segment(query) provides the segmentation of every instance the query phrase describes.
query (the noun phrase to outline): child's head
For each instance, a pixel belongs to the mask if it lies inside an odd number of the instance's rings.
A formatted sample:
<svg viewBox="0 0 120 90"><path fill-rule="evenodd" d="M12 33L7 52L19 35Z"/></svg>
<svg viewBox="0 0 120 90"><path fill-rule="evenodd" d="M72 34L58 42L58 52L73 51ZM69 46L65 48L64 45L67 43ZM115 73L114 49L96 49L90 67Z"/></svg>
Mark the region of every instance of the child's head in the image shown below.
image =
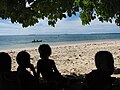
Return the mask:
<svg viewBox="0 0 120 90"><path fill-rule="evenodd" d="M43 60L43 58L48 58L51 54L51 49L49 45L47 44L43 44L39 46L38 50L40 54L40 56Z"/></svg>
<svg viewBox="0 0 120 90"><path fill-rule="evenodd" d="M22 51L18 53L16 58L17 62L19 65L20 66L25 68L29 67L30 63L30 54L25 51Z"/></svg>
<svg viewBox="0 0 120 90"><path fill-rule="evenodd" d="M6 72L11 71L11 58L8 53L2 52L0 52L0 72Z"/></svg>
<svg viewBox="0 0 120 90"><path fill-rule="evenodd" d="M108 72L110 74L112 74L114 70L114 62L113 57L111 53L107 51L100 51L96 53L95 58L95 64L98 70L100 70Z"/></svg>

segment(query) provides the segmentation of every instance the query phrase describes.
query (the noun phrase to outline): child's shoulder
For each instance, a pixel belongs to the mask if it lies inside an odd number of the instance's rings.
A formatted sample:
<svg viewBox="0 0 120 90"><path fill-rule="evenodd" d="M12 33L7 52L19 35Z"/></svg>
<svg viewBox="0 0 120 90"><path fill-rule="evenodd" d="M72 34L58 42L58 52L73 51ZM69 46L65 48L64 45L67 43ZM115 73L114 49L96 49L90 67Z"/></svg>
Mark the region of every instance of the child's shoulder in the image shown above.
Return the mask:
<svg viewBox="0 0 120 90"><path fill-rule="evenodd" d="M111 80L112 77L104 72L105 71L96 70L92 70L90 73L86 74L85 78L85 82L88 88L90 88L90 90L104 90L104 89L103 88L107 88L105 87L109 84L111 87L112 83L112 78ZM109 89L105 89L106 90L107 90Z"/></svg>
<svg viewBox="0 0 120 90"><path fill-rule="evenodd" d="M97 70L94 70L89 73L87 74L86 75L85 77L87 81L97 83L99 80L100 84L102 82L107 82L111 80L111 76L109 75L105 72Z"/></svg>
<svg viewBox="0 0 120 90"><path fill-rule="evenodd" d="M54 60L50 59L48 61L50 62L48 63L55 64Z"/></svg>
<svg viewBox="0 0 120 90"><path fill-rule="evenodd" d="M41 63L46 62L44 63L49 62L54 63L54 60L50 59L45 60L41 59L40 60L39 58L38 63Z"/></svg>
<svg viewBox="0 0 120 90"><path fill-rule="evenodd" d="M92 70L92 71L86 74L85 77L87 79L89 79L95 77L97 74L98 73L97 70Z"/></svg>
<svg viewBox="0 0 120 90"><path fill-rule="evenodd" d="M85 75L88 76L94 75L99 73L99 71L97 70L93 70L87 74Z"/></svg>
<svg viewBox="0 0 120 90"><path fill-rule="evenodd" d="M106 73L106 72L98 70L92 70L90 73L86 74L86 77L95 77L93 76L98 77L102 77L100 76L104 77L102 76L106 77L111 76Z"/></svg>
<svg viewBox="0 0 120 90"><path fill-rule="evenodd" d="M54 62L54 60L52 59L48 59L49 61Z"/></svg>

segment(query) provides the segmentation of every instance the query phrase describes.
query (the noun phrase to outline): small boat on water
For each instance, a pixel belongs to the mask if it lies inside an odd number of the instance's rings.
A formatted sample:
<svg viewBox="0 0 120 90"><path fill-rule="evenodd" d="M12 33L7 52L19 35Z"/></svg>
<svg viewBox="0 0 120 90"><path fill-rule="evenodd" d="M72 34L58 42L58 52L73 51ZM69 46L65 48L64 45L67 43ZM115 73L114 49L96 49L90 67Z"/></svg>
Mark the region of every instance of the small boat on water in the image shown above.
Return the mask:
<svg viewBox="0 0 120 90"><path fill-rule="evenodd" d="M34 40L32 41L33 43L38 42L42 42L42 40Z"/></svg>

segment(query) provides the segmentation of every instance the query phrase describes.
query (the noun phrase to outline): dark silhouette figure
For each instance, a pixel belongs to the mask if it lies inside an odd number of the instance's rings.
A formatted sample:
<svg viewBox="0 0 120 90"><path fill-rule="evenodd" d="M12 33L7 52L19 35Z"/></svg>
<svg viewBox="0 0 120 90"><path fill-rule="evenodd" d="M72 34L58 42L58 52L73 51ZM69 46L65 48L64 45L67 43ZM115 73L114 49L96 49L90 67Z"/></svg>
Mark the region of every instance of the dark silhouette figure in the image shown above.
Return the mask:
<svg viewBox="0 0 120 90"><path fill-rule="evenodd" d="M30 57L29 53L26 52L26 51L22 51L18 53L16 59L19 66L18 66L17 70L18 74L21 87L22 90L37 90L38 88L38 84L37 75L35 71L34 67L30 62ZM33 74L33 75L26 69L29 68Z"/></svg>
<svg viewBox="0 0 120 90"><path fill-rule="evenodd" d="M4 52L0 52L0 90L9 90L14 89L15 90L19 90L19 86L17 78L17 73L12 71L11 70L11 62L12 62L11 58L9 54Z"/></svg>
<svg viewBox="0 0 120 90"><path fill-rule="evenodd" d="M63 88L64 87L63 84L66 80L65 79L59 72L55 64L54 60L49 59L49 57L51 54L51 49L49 45L48 44L44 44L40 45L38 49L40 54L41 59L38 61L37 66L37 73L40 78L40 73L43 78L43 80L45 80L49 83L53 82L57 84L59 88Z"/></svg>
<svg viewBox="0 0 120 90"><path fill-rule="evenodd" d="M112 90L112 84L115 80L115 78L112 78L111 75L113 74L114 70L114 62L113 57L111 53L107 51L100 51L96 53L95 58L95 64L97 69L96 70L92 70L92 72L90 72L90 73L86 75L85 80L86 85L83 90Z"/></svg>
<svg viewBox="0 0 120 90"><path fill-rule="evenodd" d="M40 45L40 47L38 49L40 54L41 60L38 61L37 66L37 73L40 78L40 73L42 75L43 79L49 81L54 80L58 77L55 76L59 75L60 75L60 74L55 64L54 60L49 59L49 57L51 54L51 49L49 45L47 44L42 44L44 45Z"/></svg>
<svg viewBox="0 0 120 90"><path fill-rule="evenodd" d="M10 72L11 70L11 58L8 53L2 52L0 52L0 72Z"/></svg>

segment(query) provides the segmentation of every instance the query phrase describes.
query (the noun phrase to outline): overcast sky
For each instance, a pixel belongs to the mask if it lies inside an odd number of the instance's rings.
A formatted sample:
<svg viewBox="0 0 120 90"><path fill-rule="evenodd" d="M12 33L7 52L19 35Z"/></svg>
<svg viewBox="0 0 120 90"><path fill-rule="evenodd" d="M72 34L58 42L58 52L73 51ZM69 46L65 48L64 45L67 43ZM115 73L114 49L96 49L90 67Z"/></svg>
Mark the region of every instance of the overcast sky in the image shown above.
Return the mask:
<svg viewBox="0 0 120 90"><path fill-rule="evenodd" d="M48 25L47 19L43 20L42 20L38 23L33 26L25 28L21 27L23 26L19 24L13 24L9 21L11 20L4 20L0 19L0 35L19 35L34 34L84 34L99 33L120 33L120 27L116 26L115 23L105 23L107 22L102 23L97 20L97 19L91 22L90 25L85 25L84 27L81 23L81 21L79 17L80 16L74 16L67 18L57 22L56 26L54 27Z"/></svg>

